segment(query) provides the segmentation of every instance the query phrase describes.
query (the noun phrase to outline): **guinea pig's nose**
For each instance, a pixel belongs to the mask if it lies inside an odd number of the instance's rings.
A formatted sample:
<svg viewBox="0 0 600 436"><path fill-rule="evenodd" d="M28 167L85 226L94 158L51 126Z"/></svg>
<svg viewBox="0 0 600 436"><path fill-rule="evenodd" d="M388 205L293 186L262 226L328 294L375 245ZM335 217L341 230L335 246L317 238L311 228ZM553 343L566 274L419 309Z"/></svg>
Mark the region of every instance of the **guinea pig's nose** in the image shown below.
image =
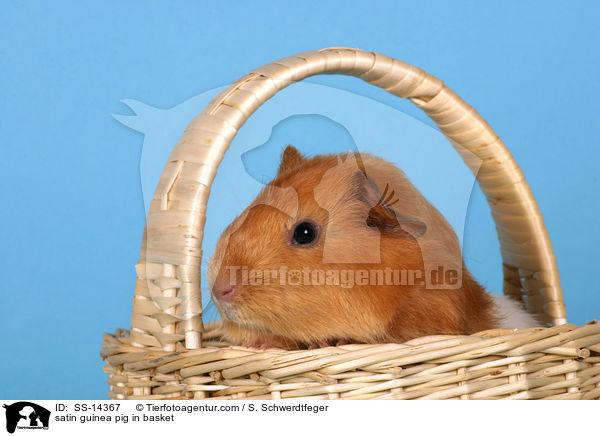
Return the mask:
<svg viewBox="0 0 600 436"><path fill-rule="evenodd" d="M231 286L228 285L224 286L215 285L213 288L213 294L217 299L228 302L232 301L238 288L235 285Z"/></svg>

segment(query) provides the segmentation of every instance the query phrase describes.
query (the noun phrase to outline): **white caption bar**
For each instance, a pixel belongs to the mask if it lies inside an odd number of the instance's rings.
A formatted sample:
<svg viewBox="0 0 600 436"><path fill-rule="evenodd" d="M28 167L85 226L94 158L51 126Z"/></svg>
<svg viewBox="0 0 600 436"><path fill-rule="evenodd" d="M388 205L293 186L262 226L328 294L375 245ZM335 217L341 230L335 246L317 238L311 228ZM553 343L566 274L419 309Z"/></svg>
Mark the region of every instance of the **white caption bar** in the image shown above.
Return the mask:
<svg viewBox="0 0 600 436"><path fill-rule="evenodd" d="M490 435L523 434L530 431L536 435L547 429L554 433L572 431L572 421L558 417L577 416L577 428L597 428L598 403L589 401L524 402L439 401L183 401L99 401L0 400L4 406L0 426L0 434L47 436L54 434L60 435L111 436L139 434L146 436L171 434L175 431L189 431L195 434L305 434L309 432L334 435L387 433L416 435L427 434L483 434Z"/></svg>

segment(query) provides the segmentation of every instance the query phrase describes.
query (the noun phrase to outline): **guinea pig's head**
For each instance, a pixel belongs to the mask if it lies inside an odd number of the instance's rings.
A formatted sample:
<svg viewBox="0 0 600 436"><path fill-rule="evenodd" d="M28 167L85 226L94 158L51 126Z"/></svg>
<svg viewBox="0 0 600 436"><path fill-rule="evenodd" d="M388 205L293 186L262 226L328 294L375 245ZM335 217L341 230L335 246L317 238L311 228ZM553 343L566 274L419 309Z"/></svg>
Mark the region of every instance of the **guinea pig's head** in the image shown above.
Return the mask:
<svg viewBox="0 0 600 436"><path fill-rule="evenodd" d="M287 337L304 344L330 337L343 337L359 341L368 341L385 331L398 303L398 291L370 283L369 271L376 269L382 272L386 267L422 269L417 239L427 231L425 223L417 218L400 216L391 209L395 194L387 189L380 190L366 177L360 154L328 155L305 158L291 145L284 150L276 178L263 189L245 211L226 228L219 241L209 266L208 277L213 299L224 320L251 329ZM364 335L357 334L357 324Z"/></svg>

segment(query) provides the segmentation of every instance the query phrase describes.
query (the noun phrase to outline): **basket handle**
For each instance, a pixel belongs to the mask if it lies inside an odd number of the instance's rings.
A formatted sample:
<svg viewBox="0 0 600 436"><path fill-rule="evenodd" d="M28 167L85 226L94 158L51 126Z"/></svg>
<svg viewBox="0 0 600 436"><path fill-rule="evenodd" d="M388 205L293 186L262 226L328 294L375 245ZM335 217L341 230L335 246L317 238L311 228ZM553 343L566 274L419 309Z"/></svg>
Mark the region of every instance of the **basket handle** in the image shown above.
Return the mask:
<svg viewBox="0 0 600 436"><path fill-rule="evenodd" d="M558 324L566 323L566 313L555 258L542 216L522 172L505 146L488 124L468 105L438 79L413 66L378 53L349 48L328 48L297 54L260 67L235 82L217 97L190 124L173 150L165 166L148 213L137 274L132 316L132 342L144 346L158 346L168 350L201 348L202 308L200 280L201 250L206 209L210 188L221 160L238 130L256 109L280 90L293 83L314 75L326 73L356 76L397 96L409 99L433 120L475 173L490 206L499 238L504 269L504 293L524 302L530 312L537 314L542 321Z"/></svg>

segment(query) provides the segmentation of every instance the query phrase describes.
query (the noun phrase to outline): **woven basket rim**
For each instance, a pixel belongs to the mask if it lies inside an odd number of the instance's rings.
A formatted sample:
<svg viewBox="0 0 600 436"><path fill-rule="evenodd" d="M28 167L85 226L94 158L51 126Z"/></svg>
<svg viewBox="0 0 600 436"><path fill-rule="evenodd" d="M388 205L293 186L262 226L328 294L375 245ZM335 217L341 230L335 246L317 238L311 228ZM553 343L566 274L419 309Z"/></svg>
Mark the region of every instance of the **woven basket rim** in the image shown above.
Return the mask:
<svg viewBox="0 0 600 436"><path fill-rule="evenodd" d="M216 340L212 345L193 350L182 348L174 352L165 351L158 347L139 347L132 345L128 330L119 329L113 334L104 334L101 356L108 364L105 368L111 387L109 397L116 399L257 399L422 399L505 399L595 399L600 398L600 325L594 322L581 326L569 324L547 328L533 328L521 330L490 330L470 335L438 335L419 338L400 344L351 344L308 350L259 349L218 343L219 322L207 324L207 335Z"/></svg>

